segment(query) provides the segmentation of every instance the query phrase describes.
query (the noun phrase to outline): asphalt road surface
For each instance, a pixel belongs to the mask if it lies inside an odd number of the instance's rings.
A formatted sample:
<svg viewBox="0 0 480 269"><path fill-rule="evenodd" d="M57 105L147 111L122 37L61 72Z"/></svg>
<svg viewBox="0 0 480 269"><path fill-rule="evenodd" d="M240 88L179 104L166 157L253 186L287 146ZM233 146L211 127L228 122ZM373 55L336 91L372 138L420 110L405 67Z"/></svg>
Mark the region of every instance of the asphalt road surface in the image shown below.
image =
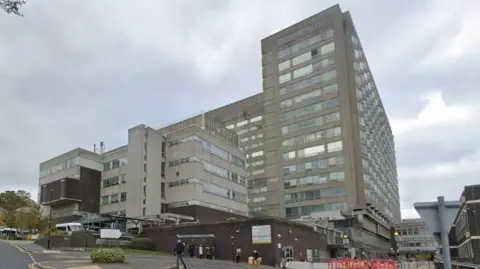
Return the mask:
<svg viewBox="0 0 480 269"><path fill-rule="evenodd" d="M5 242L0 242L0 268L11 269L28 269L32 261L30 257L27 252L22 252L18 249L11 245Z"/></svg>

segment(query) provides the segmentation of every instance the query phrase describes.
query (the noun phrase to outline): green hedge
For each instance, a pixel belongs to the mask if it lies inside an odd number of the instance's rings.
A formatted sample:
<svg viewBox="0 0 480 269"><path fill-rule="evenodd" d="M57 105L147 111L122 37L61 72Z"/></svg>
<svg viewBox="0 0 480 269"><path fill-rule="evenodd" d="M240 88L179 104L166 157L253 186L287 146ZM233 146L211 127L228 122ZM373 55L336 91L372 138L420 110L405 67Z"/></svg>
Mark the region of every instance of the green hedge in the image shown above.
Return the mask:
<svg viewBox="0 0 480 269"><path fill-rule="evenodd" d="M151 239L147 238L134 238L133 240L132 238L129 248L133 249L142 250L156 250L156 249L155 245Z"/></svg>
<svg viewBox="0 0 480 269"><path fill-rule="evenodd" d="M125 253L122 249L118 248L100 248L98 249L94 249L91 254L91 258L92 262L97 263L124 263L126 255Z"/></svg>

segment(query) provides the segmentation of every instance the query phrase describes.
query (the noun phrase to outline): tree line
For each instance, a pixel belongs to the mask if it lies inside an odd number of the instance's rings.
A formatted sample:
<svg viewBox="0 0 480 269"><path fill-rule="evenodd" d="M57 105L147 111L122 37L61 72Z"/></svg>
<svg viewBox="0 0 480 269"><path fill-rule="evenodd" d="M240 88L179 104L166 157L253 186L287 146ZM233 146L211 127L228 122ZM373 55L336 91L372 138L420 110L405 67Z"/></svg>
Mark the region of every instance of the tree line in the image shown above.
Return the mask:
<svg viewBox="0 0 480 269"><path fill-rule="evenodd" d="M33 200L30 193L22 190L14 191L8 190L0 194L0 226L1 226L26 230L40 230L44 228L48 225L48 219L42 216L42 211L40 205Z"/></svg>

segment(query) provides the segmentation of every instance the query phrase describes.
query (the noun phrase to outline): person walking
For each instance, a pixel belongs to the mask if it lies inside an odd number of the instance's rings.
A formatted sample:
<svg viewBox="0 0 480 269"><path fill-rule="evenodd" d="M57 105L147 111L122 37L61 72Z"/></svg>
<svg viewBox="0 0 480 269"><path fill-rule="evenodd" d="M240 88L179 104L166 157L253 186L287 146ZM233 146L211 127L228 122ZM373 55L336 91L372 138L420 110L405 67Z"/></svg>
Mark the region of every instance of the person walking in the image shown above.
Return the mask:
<svg viewBox="0 0 480 269"><path fill-rule="evenodd" d="M177 269L180 269L179 265L179 261L181 261L182 265L183 265L184 269L188 268L187 267L183 259L183 257L185 246L184 242L181 241L183 240L178 239L177 243L174 249L174 254L176 255Z"/></svg>
<svg viewBox="0 0 480 269"><path fill-rule="evenodd" d="M203 254L203 252L204 248L202 244L201 243L198 250L199 256L200 257L198 258L203 259L204 252Z"/></svg>
<svg viewBox="0 0 480 269"><path fill-rule="evenodd" d="M235 261L237 263L239 263L241 258L241 249L239 246L236 250Z"/></svg>

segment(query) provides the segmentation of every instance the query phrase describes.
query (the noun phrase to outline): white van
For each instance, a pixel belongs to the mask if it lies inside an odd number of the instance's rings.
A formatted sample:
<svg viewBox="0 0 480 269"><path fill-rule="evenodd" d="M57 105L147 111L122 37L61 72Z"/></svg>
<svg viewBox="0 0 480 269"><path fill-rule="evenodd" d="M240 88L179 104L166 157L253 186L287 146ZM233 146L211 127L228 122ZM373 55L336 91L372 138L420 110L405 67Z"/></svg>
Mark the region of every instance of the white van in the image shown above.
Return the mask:
<svg viewBox="0 0 480 269"><path fill-rule="evenodd" d="M73 232L79 231L83 231L85 230L82 224L80 223L62 223L60 224L56 224L56 229L62 231L66 232L69 234L71 234Z"/></svg>
<svg viewBox="0 0 480 269"><path fill-rule="evenodd" d="M16 239L21 237L21 236L17 229L13 228L2 227L4 228L0 228L0 235L7 237L10 239Z"/></svg>

